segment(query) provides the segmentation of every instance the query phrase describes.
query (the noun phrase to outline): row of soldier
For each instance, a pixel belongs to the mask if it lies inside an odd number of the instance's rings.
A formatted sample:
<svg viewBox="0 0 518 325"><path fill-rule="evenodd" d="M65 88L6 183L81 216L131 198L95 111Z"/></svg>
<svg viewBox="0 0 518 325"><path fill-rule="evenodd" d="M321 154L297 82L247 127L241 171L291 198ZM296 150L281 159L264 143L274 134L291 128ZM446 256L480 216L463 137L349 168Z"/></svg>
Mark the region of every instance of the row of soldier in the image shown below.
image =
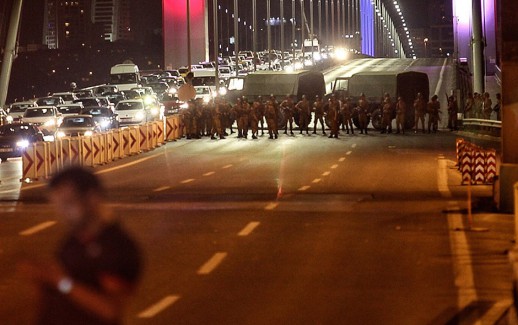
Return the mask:
<svg viewBox="0 0 518 325"><path fill-rule="evenodd" d="M216 98L211 104L205 104L200 98L190 102L187 109L182 111L185 133L187 138L199 138L203 136L209 136L213 139L224 139L227 135L235 133L233 124L237 124L237 138L247 138L250 130L253 139L257 139L259 132L264 136L265 120L270 140L278 138L279 129L284 129L284 134L294 135L293 128L294 121L298 124L300 133L310 135L309 125L314 115L313 134L317 134L317 127L321 127L323 135L326 135L326 124L330 132L329 138L337 138L340 130L354 135L353 116L357 116L358 127L361 134L369 132L367 127L371 114L370 103L362 93L356 104L351 103L349 98L331 95L327 101L317 95L312 103L305 95L297 102L292 95L288 95L280 102L272 95L264 99L260 96L250 102L245 98L238 98L233 106L223 98ZM414 127L417 134L420 125L423 133L425 132L425 118L428 114L428 133L437 132L441 112L437 94L433 96L428 103L421 93L418 93L413 104L415 120ZM392 120L396 119L396 133L405 133L405 122L407 110L407 103L399 96L393 105L390 95L386 93L383 98L381 105L381 133L392 133ZM451 95L448 99L448 125L451 130L455 130L457 126L457 114L458 110L456 101Z"/></svg>
<svg viewBox="0 0 518 325"><path fill-rule="evenodd" d="M206 104L200 99L189 102L188 107L182 111L182 118L185 128L185 134L188 139L209 136L213 139L223 139L228 135L234 133L234 122L237 126L237 138L247 138L250 130L253 139L257 139L260 130L264 134L264 121L266 125L270 139L278 139L279 129L284 129L284 134L294 135L293 128L294 122L299 126L299 133L310 135L309 127L313 113L315 120L312 134L317 134L317 128L320 123L323 135L326 135L326 123L330 128L330 137L338 137L340 125L344 131L354 133L352 118L352 110L347 100L341 101L334 96L325 102L320 96L316 96L315 101L311 103L305 95L297 102L292 95L288 95L280 102L272 95L265 100L260 96L250 103L246 98L238 98L233 106L223 98L216 98L213 103ZM365 119L367 123L367 112L365 108ZM361 132L366 131L366 123Z"/></svg>

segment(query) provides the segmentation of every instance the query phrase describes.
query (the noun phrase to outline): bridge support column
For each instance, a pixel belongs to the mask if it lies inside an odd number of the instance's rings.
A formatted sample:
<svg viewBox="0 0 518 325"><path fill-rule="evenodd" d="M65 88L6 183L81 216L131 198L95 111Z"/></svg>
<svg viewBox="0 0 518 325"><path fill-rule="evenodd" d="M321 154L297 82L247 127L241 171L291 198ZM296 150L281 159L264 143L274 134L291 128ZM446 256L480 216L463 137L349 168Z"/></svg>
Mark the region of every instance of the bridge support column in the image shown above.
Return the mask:
<svg viewBox="0 0 518 325"><path fill-rule="evenodd" d="M518 94L516 91L516 84L518 84L518 61L515 54L518 53L518 34L514 31L518 30L518 22L514 13L518 12L518 3L514 0L501 0L501 8L506 8L506 10L501 10L501 22L500 31L502 43L501 59L502 71L502 134L502 163L500 167L499 178L499 198L497 202L501 211L511 212L514 206L513 201L513 187L514 183L518 182L518 146L515 145L518 138Z"/></svg>
<svg viewBox="0 0 518 325"><path fill-rule="evenodd" d="M209 56L208 27L208 12L207 0L163 0L163 24L164 46L164 66L166 69L175 68L182 66L186 66L191 62L207 61ZM190 23L190 28L188 28L187 1L189 1ZM190 51L188 51L188 44L190 43ZM189 59L189 52L192 54ZM188 36L190 33L190 40Z"/></svg>

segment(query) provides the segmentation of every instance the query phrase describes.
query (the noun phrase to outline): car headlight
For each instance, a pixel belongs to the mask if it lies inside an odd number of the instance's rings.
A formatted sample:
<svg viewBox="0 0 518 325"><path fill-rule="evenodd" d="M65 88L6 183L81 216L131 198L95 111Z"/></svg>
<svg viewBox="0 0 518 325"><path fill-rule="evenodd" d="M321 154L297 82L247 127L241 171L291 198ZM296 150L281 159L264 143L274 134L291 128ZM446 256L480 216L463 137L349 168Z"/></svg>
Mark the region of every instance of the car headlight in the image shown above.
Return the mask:
<svg viewBox="0 0 518 325"><path fill-rule="evenodd" d="M145 104L148 105L153 104L154 102L154 98L151 96L145 96L144 101Z"/></svg>
<svg viewBox="0 0 518 325"><path fill-rule="evenodd" d="M100 126L103 128L106 128L110 126L110 121L105 119L100 122Z"/></svg>
<svg viewBox="0 0 518 325"><path fill-rule="evenodd" d="M227 93L227 88L225 87L220 87L219 92L219 93L221 96L225 96Z"/></svg>
<svg viewBox="0 0 518 325"><path fill-rule="evenodd" d="M135 119L139 120L143 120L145 116L143 112L140 111L135 114Z"/></svg>
<svg viewBox="0 0 518 325"><path fill-rule="evenodd" d="M8 115L6 118L7 123L13 123L14 120L12 116Z"/></svg>
<svg viewBox="0 0 518 325"><path fill-rule="evenodd" d="M66 136L66 135L63 131L59 131L56 133L56 137L61 138Z"/></svg>
<svg viewBox="0 0 518 325"><path fill-rule="evenodd" d="M180 108L185 109L187 109L189 107L188 103L184 103L180 105Z"/></svg>
<svg viewBox="0 0 518 325"><path fill-rule="evenodd" d="M84 134L85 137L91 137L93 134L93 132L89 130L87 131L85 131Z"/></svg>
<svg viewBox="0 0 518 325"><path fill-rule="evenodd" d="M27 140L21 140L17 142L16 145L18 148L22 148L24 149L28 147L29 145L29 141Z"/></svg>
<svg viewBox="0 0 518 325"><path fill-rule="evenodd" d="M177 89L175 88L169 88L168 93L171 94L176 94L177 93Z"/></svg>
<svg viewBox="0 0 518 325"><path fill-rule="evenodd" d="M156 107L152 107L150 110L150 111L153 116L157 116L159 113L159 109Z"/></svg>
<svg viewBox="0 0 518 325"><path fill-rule="evenodd" d="M209 103L211 99L211 97L209 96L204 96L203 99L204 104L205 103Z"/></svg>

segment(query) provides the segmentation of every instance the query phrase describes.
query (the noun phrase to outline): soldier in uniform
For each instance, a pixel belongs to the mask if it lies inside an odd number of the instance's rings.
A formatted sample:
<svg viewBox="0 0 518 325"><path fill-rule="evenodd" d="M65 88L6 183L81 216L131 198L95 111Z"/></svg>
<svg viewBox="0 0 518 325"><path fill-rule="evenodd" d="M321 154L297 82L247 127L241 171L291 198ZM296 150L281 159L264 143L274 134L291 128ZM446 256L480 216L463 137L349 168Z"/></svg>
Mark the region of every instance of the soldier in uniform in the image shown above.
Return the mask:
<svg viewBox="0 0 518 325"><path fill-rule="evenodd" d="M320 122L322 129L323 135L326 135L325 129L324 116L325 115L324 108L324 104L321 99L319 95L317 95L315 101L313 105L313 110L315 118L314 125L314 129L313 134L316 134L317 126L318 122Z"/></svg>
<svg viewBox="0 0 518 325"><path fill-rule="evenodd" d="M458 130L457 123L457 117L458 109L457 102L454 97L455 96L449 96L448 99L448 127L451 131Z"/></svg>
<svg viewBox="0 0 518 325"><path fill-rule="evenodd" d="M438 123L440 119L440 103L438 100L438 96L434 95L431 99L427 106L427 110L429 118L428 121L428 132L429 134L433 130L434 133L436 133L438 129Z"/></svg>
<svg viewBox="0 0 518 325"><path fill-rule="evenodd" d="M247 138L249 126L250 105L247 100L247 99L243 97L241 101L241 106L239 111L237 111L238 124L238 138L240 134L242 135L242 137ZM240 130L242 132L240 133L239 132Z"/></svg>
<svg viewBox="0 0 518 325"><path fill-rule="evenodd" d="M295 106L299 114L299 123L300 133L301 135L305 129L306 132L308 136L309 134L309 126L311 114L311 108L310 103L305 95L302 95L302 98Z"/></svg>
<svg viewBox="0 0 518 325"><path fill-rule="evenodd" d="M490 94L487 92L485 92L483 96L483 103L482 101L483 106L482 117L484 119L490 119L492 111L492 102L490 98Z"/></svg>
<svg viewBox="0 0 518 325"><path fill-rule="evenodd" d="M464 107L464 117L467 118L471 118L473 115L474 117L474 96L470 93L469 93L466 99Z"/></svg>
<svg viewBox="0 0 518 325"><path fill-rule="evenodd" d="M425 133L425 118L427 106L427 104L421 93L418 93L413 105L414 106L415 114L415 133L419 132L418 131L419 121L421 122L422 128L422 132Z"/></svg>
<svg viewBox="0 0 518 325"><path fill-rule="evenodd" d="M253 102L253 106L256 106L255 111L258 121L258 127L260 124L261 131L261 135L264 135L264 118L265 108L265 104L262 98L262 96L258 96L256 100Z"/></svg>
<svg viewBox="0 0 518 325"><path fill-rule="evenodd" d="M242 98L237 98L236 100L236 104L233 106L232 113L235 117L237 121L238 134L237 138L242 138L243 136L243 130L242 126L240 122L240 118L242 110ZM232 132L232 128L231 126L231 130Z"/></svg>
<svg viewBox="0 0 518 325"><path fill-rule="evenodd" d="M265 109L265 114L266 122L268 127L269 137L271 139L275 138L276 139L278 138L277 119L277 110L276 106L272 100L271 98L266 102Z"/></svg>
<svg viewBox="0 0 518 325"><path fill-rule="evenodd" d="M287 95L285 99L281 102L280 107L283 113L286 120L285 129L284 134L287 134L288 126L289 126L291 136L292 135L294 135L293 131L294 111L294 105L293 100L291 95Z"/></svg>
<svg viewBox="0 0 518 325"><path fill-rule="evenodd" d="M352 109L349 98L347 96L342 103L341 108L341 110L342 122L345 127L346 133L349 134L349 130L350 128L351 134L355 134L354 133L352 118Z"/></svg>
<svg viewBox="0 0 518 325"><path fill-rule="evenodd" d="M399 134L401 131L404 135L405 125L406 104L402 97L398 97L398 99L396 105L396 125L397 131L395 132Z"/></svg>
<svg viewBox="0 0 518 325"><path fill-rule="evenodd" d="M182 110L181 115L184 126L184 133L186 137L186 139L191 139L192 131L192 106L195 104L191 101L187 101L187 106L186 108Z"/></svg>
<svg viewBox="0 0 518 325"><path fill-rule="evenodd" d="M201 128L201 135L204 136L208 136L211 134L212 128L212 111L214 107L214 102L209 102L211 103L204 103L202 107Z"/></svg>
<svg viewBox="0 0 518 325"><path fill-rule="evenodd" d="M225 103L222 101L224 100L217 97L214 101L214 107L212 111L211 112L212 124L211 122L212 127L211 132L211 139L217 139L215 135L218 135L220 139L225 139L224 134L224 132L222 126L222 119L224 111L224 107Z"/></svg>
<svg viewBox="0 0 518 325"><path fill-rule="evenodd" d="M362 93L358 102L357 110L358 112L358 116L360 128L360 133L363 134L363 133L368 134L367 128L368 122L368 110L369 104L364 93Z"/></svg>
<svg viewBox="0 0 518 325"><path fill-rule="evenodd" d="M200 139L201 137L201 126L202 126L201 122L203 111L204 104L202 98L197 98L199 99L196 99L194 104L192 108L193 108L192 117L192 137L196 139Z"/></svg>
<svg viewBox="0 0 518 325"><path fill-rule="evenodd" d="M382 129L381 133L391 133L392 131L391 127L392 121L393 110L392 109L392 102L389 94L385 93L383 100L382 113Z"/></svg>
<svg viewBox="0 0 518 325"><path fill-rule="evenodd" d="M329 98L327 113L327 118L330 125L330 133L329 138L338 138L339 128L339 111L340 109L338 100L337 100L335 95L332 95L330 99Z"/></svg>
<svg viewBox="0 0 518 325"><path fill-rule="evenodd" d="M260 112L261 107L263 106L260 100L255 100L250 107L249 114L249 121L250 127L252 131L252 137L253 139L257 139L258 133L259 117L260 115L262 119L262 116Z"/></svg>

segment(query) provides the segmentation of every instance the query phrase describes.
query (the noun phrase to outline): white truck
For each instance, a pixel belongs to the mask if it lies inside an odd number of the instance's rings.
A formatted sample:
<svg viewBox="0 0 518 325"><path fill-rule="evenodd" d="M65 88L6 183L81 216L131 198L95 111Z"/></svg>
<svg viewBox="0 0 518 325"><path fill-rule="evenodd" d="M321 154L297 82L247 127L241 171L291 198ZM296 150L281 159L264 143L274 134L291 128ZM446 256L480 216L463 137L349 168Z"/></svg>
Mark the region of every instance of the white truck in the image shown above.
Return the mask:
<svg viewBox="0 0 518 325"><path fill-rule="evenodd" d="M118 90L124 91L139 86L141 82L139 69L137 65L130 63L124 63L122 64L118 64L112 67L110 71L110 84L117 86Z"/></svg>

